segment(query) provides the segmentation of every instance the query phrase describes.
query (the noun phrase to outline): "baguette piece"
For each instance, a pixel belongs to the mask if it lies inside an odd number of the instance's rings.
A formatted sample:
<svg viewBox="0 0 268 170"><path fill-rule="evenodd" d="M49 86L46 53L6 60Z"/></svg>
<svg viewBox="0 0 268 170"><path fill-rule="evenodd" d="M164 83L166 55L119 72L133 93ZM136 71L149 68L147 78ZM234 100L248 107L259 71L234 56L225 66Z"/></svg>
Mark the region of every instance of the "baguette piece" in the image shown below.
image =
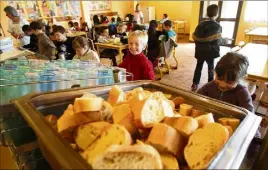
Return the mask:
<svg viewBox="0 0 268 170"><path fill-rule="evenodd" d="M79 98L96 98L98 97L94 94L90 93L83 93L83 95Z"/></svg>
<svg viewBox="0 0 268 170"><path fill-rule="evenodd" d="M96 98L76 98L74 102L74 113L77 114L75 113L88 112L97 111L101 110L102 106L102 100L104 99L97 97L98 98L94 97Z"/></svg>
<svg viewBox="0 0 268 170"><path fill-rule="evenodd" d="M185 99L182 97L177 97L172 100L175 104L175 108L179 108L179 106L185 102Z"/></svg>
<svg viewBox="0 0 268 170"><path fill-rule="evenodd" d="M198 127L198 122L194 118L187 116L182 116L180 117L166 117L164 121L166 124L171 126L175 129L181 134L186 137L189 137Z"/></svg>
<svg viewBox="0 0 268 170"><path fill-rule="evenodd" d="M215 121L214 122L214 118L212 114L213 113L207 113L209 114L199 116L195 118L198 122L198 128L202 128L209 123L214 123Z"/></svg>
<svg viewBox="0 0 268 170"><path fill-rule="evenodd" d="M135 123L138 128L149 128L153 126L155 124L160 122L165 116L163 109L164 109L162 105L159 105L159 101L154 99L149 98L141 101L137 101L135 105L130 105L132 111L134 116Z"/></svg>
<svg viewBox="0 0 268 170"><path fill-rule="evenodd" d="M107 122L103 121L99 121L99 122L90 123L79 126L76 130L74 136L75 141L78 146L83 150L87 149L101 134L102 131L106 128L110 126L111 125Z"/></svg>
<svg viewBox="0 0 268 170"><path fill-rule="evenodd" d="M195 118L204 114L206 113L199 111L201 110L193 109L192 110L191 117Z"/></svg>
<svg viewBox="0 0 268 170"><path fill-rule="evenodd" d="M111 89L108 96L107 102L111 104L111 106L114 106L119 103L125 101L125 94L121 88L119 86L115 85L111 88Z"/></svg>
<svg viewBox="0 0 268 170"><path fill-rule="evenodd" d="M187 145L184 150L184 154L186 161L190 168L191 169L206 169L214 156L218 153L227 141L229 136L229 132L228 131L225 127L218 123L209 123L211 124L207 124L204 128L196 130L190 137Z"/></svg>
<svg viewBox="0 0 268 170"><path fill-rule="evenodd" d="M86 153L87 161L91 166L96 157L101 154L110 146L114 144L122 145L123 144L127 144L129 145L133 142L129 133L123 126L117 124L113 124L108 128L106 129L102 132L100 137L91 145L86 149Z"/></svg>
<svg viewBox="0 0 268 170"><path fill-rule="evenodd" d="M112 120L113 108L109 103L103 100L102 103L101 114L102 112L102 120L104 120L110 122Z"/></svg>
<svg viewBox="0 0 268 170"><path fill-rule="evenodd" d="M193 106L191 105L185 104L181 104L180 107L180 114L184 116L190 116L192 111Z"/></svg>
<svg viewBox="0 0 268 170"><path fill-rule="evenodd" d="M123 104L114 107L113 118L113 122L117 124L119 124L123 126L128 130L131 135L134 135L137 131L138 130L134 122L134 117L129 105L130 104Z"/></svg>
<svg viewBox="0 0 268 170"><path fill-rule="evenodd" d="M161 169L163 168L160 155L159 154L152 146L144 144L138 144L136 145L113 145L111 146L93 162L93 169Z"/></svg>
<svg viewBox="0 0 268 170"><path fill-rule="evenodd" d="M182 152L183 148L182 141L183 141L182 137L183 138L175 129L170 126L163 123L158 123L153 126L153 127L147 140L147 143L151 145L155 148L161 153L165 153L169 154L176 155L179 153L177 152Z"/></svg>
<svg viewBox="0 0 268 170"><path fill-rule="evenodd" d="M163 154L159 155L161 156L162 163L163 165L163 169L168 169L166 170L171 169L175 169L179 170L179 165L177 160L176 157L172 156L174 155L168 154Z"/></svg>
<svg viewBox="0 0 268 170"><path fill-rule="evenodd" d="M232 118L224 117L223 118L219 118L218 121L219 123L225 126L230 126L234 132L236 130L240 123L240 120L236 118Z"/></svg>
<svg viewBox="0 0 268 170"><path fill-rule="evenodd" d="M223 126L226 127L229 133L229 137L231 137L233 133L233 129L229 126Z"/></svg>

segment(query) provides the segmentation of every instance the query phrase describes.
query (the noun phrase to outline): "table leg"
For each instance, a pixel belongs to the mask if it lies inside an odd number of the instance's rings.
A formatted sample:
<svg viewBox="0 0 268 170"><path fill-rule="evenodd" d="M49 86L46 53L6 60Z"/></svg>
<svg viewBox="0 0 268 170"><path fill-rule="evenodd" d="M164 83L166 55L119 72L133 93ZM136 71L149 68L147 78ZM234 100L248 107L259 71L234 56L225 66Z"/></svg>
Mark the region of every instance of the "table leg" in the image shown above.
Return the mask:
<svg viewBox="0 0 268 170"><path fill-rule="evenodd" d="M120 63L118 64L121 64L123 59L122 50L122 48L119 48L119 61Z"/></svg>
<svg viewBox="0 0 268 170"><path fill-rule="evenodd" d="M98 54L100 58L100 49L99 45L96 45Z"/></svg>

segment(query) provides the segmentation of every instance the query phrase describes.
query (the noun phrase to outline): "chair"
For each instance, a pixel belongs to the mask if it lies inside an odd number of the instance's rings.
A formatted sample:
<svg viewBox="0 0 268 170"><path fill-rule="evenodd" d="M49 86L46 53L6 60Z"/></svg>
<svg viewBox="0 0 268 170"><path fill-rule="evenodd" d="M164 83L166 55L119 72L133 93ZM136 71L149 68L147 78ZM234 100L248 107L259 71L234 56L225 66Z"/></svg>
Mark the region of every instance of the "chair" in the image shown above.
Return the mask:
<svg viewBox="0 0 268 170"><path fill-rule="evenodd" d="M96 52L97 52L96 47L95 49L94 43L92 39L88 38L88 41L90 49Z"/></svg>

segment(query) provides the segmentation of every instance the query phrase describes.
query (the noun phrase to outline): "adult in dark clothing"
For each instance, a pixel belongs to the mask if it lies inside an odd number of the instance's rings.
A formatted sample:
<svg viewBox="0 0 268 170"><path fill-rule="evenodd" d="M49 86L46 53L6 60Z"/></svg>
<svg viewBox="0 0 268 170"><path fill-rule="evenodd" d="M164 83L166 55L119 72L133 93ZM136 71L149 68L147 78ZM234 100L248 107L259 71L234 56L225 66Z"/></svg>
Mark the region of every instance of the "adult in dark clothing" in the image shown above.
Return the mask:
<svg viewBox="0 0 268 170"><path fill-rule="evenodd" d="M54 31L54 35L55 35L57 41L55 43L57 49L57 53L56 55L57 59L59 58L59 54L63 53L66 59L68 60L72 60L75 54L75 52L73 48L72 47L72 43L73 39L69 37L66 37L65 32L65 28L61 26L57 26Z"/></svg>
<svg viewBox="0 0 268 170"><path fill-rule="evenodd" d="M221 45L225 44L227 40L222 38L221 36L222 30L222 28L219 23L215 21L216 18L218 14L219 9L217 5L214 4L207 7L207 16L210 18L207 20L202 22L196 27L195 31L192 36L195 42L195 57L197 60L197 62L194 75L192 87L191 87L193 91L197 90L201 75L203 64L205 61L208 65L208 82L212 81L214 77L214 59L220 56L220 45Z"/></svg>
<svg viewBox="0 0 268 170"><path fill-rule="evenodd" d="M37 37L33 32L33 31L30 26L31 25L23 25L22 27L22 31L26 34L24 35L30 36L30 44L22 46L24 47L22 48L25 48L31 51L36 52L38 51L37 43L38 41Z"/></svg>

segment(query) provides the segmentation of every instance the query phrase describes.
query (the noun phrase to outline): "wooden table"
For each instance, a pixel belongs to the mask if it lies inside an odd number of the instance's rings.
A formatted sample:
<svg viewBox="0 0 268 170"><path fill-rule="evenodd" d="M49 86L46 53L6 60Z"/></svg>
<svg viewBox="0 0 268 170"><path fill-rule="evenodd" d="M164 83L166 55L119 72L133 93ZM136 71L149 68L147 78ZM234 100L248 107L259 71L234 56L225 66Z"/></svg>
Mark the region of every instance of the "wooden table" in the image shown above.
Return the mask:
<svg viewBox="0 0 268 170"><path fill-rule="evenodd" d="M87 38L87 32L81 31L72 31L74 32L70 32L65 35L68 37L73 37L82 36L86 36Z"/></svg>
<svg viewBox="0 0 268 170"><path fill-rule="evenodd" d="M248 74L249 78L255 79L259 79L263 80L268 81L268 45L260 44L248 43L239 51L237 52L244 55L247 57L248 57L249 63Z"/></svg>
<svg viewBox="0 0 268 170"><path fill-rule="evenodd" d="M261 40L268 41L268 27L256 27L256 28L246 33L246 41L249 42L253 42L255 39L256 41Z"/></svg>
<svg viewBox="0 0 268 170"><path fill-rule="evenodd" d="M23 50L25 51L20 50L15 47L14 48L14 49L10 51L6 52L4 52L1 54L0 55L0 62L2 62L9 59L13 59L18 58L22 56L32 55L35 53L28 50Z"/></svg>
<svg viewBox="0 0 268 170"><path fill-rule="evenodd" d="M128 48L128 44L123 45L122 43L122 45L109 43L95 43L96 47L97 47L97 51L100 57L100 48L111 49L115 49L119 51L119 58L120 56L119 61L119 63L121 63L123 59L123 55L122 51L123 49L127 49Z"/></svg>

